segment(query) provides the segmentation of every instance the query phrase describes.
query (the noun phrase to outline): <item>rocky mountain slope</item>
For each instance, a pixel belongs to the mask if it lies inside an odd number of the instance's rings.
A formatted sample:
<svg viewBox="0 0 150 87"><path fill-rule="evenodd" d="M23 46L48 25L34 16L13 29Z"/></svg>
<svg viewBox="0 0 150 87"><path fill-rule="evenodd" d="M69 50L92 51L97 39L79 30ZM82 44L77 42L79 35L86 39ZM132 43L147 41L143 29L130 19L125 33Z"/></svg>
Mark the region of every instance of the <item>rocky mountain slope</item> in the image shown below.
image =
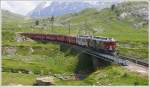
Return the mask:
<svg viewBox="0 0 150 87"><path fill-rule="evenodd" d="M50 4L46 3L42 3L36 7L33 11L29 13L29 16L34 17L48 16L55 15L55 16L62 15L69 13L78 12L86 8L91 7L91 5L87 3L81 2L63 2L59 1L61 2L55 1Z"/></svg>
<svg viewBox="0 0 150 87"><path fill-rule="evenodd" d="M48 2L43 2L38 5L35 9L30 12L29 12L28 16L35 17L39 17L50 16L54 15L55 16L61 16L65 14L72 13L76 13L81 11L87 8L94 8L92 7L99 9L99 10L103 8L108 7L112 4L115 3L115 4L118 2L103 2L103 3L100 1L94 1L89 3L84 1L74 1L76 0L72 1L57 1L53 0L55 1L50 2L52 3Z"/></svg>
<svg viewBox="0 0 150 87"><path fill-rule="evenodd" d="M139 28L140 27L144 27L142 26L148 24L148 3L146 2L138 3L140 2L135 2L133 3L126 3L118 4L116 11L118 12L118 18L121 20L127 19L129 23L130 22L133 23L134 27Z"/></svg>
<svg viewBox="0 0 150 87"><path fill-rule="evenodd" d="M61 17L63 21L69 20L73 22L83 22L85 20L89 20L95 23L95 21L101 21L104 19L100 19L104 17L107 20L109 20L116 19L116 20L130 23L136 28L141 28L148 24L148 3L146 2L125 2L123 3L113 4L108 8L103 9L100 11L99 11L95 9L87 9L79 13L67 15ZM99 19L99 20L97 19L98 17ZM109 21L107 21L105 21L107 22Z"/></svg>

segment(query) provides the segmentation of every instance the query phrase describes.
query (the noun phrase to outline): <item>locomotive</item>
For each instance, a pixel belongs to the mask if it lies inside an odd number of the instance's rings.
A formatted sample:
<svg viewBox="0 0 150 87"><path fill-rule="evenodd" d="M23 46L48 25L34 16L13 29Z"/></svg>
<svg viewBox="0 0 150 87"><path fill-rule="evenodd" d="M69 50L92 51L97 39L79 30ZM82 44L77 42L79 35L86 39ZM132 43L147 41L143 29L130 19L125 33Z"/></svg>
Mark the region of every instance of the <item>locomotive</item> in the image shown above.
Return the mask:
<svg viewBox="0 0 150 87"><path fill-rule="evenodd" d="M25 36L34 40L47 41L54 41L61 42L69 44L76 45L88 48L102 53L113 55L115 55L116 51L116 46L117 48L116 42L113 38L101 37L85 36L69 36L65 35L53 34L47 34L31 33L21 33L21 35Z"/></svg>

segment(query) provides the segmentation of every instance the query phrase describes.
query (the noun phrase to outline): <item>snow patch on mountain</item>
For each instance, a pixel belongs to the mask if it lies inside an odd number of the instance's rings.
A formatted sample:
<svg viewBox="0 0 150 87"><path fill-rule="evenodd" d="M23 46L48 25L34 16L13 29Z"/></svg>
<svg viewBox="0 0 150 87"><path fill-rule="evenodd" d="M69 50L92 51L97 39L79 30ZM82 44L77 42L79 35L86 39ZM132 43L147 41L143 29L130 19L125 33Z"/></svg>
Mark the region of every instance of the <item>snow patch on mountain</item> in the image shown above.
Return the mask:
<svg viewBox="0 0 150 87"><path fill-rule="evenodd" d="M51 16L61 16L65 14L71 13L75 13L85 9L88 8L94 8L92 7L99 9L97 10L101 10L103 8L108 7L117 2L106 2L95 0L94 1L88 0L90 1L86 0L88 1L82 0L84 1L78 0L64 0L58 1L54 0L52 1L48 1L40 3L37 7L28 14L28 16L32 17L36 17Z"/></svg>
<svg viewBox="0 0 150 87"><path fill-rule="evenodd" d="M78 12L86 8L92 7L93 6L88 3L82 2L73 2L69 1L71 2L59 1L61 2L57 1L52 1L54 2L43 2L38 5L35 9L31 11L28 15L32 17L36 17L49 16L53 16L51 15L58 16L63 15L69 13L73 13Z"/></svg>
<svg viewBox="0 0 150 87"><path fill-rule="evenodd" d="M46 1L43 7L44 8L45 8L51 5L52 2L50 1Z"/></svg>

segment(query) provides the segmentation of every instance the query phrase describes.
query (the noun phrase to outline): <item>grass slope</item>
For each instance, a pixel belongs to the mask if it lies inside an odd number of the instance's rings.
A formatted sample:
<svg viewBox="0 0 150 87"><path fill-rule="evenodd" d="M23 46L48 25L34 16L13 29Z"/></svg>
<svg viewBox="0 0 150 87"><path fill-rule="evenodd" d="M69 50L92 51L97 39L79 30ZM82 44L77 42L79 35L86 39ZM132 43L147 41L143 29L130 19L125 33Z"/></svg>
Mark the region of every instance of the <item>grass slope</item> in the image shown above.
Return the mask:
<svg viewBox="0 0 150 87"><path fill-rule="evenodd" d="M16 73L2 72L2 85L15 85L13 86L21 84L22 85L33 85L34 82L35 84L35 80L36 76L34 75L25 74L19 73L21 74Z"/></svg>
<svg viewBox="0 0 150 87"><path fill-rule="evenodd" d="M82 86L91 85L97 85L95 86L108 85L106 86L111 85L115 86L120 85L127 85L131 86L136 85L144 86L148 85L148 77L146 76L141 76L137 73L130 72L119 66L114 65L112 66L107 67L100 69L99 69L87 77L86 79L82 80L76 80L78 81L72 80L65 80L67 81L58 79L55 80L55 85L77 85L75 86L84 85ZM3 72L2 75L3 78L2 83L3 85L14 84L33 85L35 83L36 75L27 74L23 74L13 73ZM13 77L13 82L12 80Z"/></svg>
<svg viewBox="0 0 150 87"><path fill-rule="evenodd" d="M146 85L148 84L148 80L147 76L141 76L137 73L134 73L127 70L119 66L113 65L114 66L110 66L103 69L100 69L95 72L88 77L87 77L85 81L86 81L92 84L99 85Z"/></svg>
<svg viewBox="0 0 150 87"><path fill-rule="evenodd" d="M7 53L4 53L3 56L2 63L3 71L9 71L11 68L14 72L18 72L19 70L28 71L33 71L33 73L38 74L40 74L42 72L45 74L49 74L49 72L54 73L65 73L65 72L69 73L73 73L75 69L75 67L78 61L77 60L76 56L70 55L65 55L67 54L60 51L59 50L59 46L54 44L50 44L46 45L45 43L45 46L32 46L32 49L35 51L30 53L30 49L27 45L25 46L17 46L13 49L17 49L16 50L15 54L11 56ZM5 50L4 48L3 51ZM30 46L31 48L31 45Z"/></svg>

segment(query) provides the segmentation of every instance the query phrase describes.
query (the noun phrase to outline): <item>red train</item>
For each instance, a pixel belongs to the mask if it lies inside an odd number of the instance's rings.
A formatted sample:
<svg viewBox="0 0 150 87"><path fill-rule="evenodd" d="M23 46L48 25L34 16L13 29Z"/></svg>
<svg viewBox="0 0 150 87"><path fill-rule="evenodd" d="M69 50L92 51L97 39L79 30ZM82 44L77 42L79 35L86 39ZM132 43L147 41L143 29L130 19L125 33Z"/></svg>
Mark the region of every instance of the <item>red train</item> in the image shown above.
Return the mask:
<svg viewBox="0 0 150 87"><path fill-rule="evenodd" d="M112 38L100 37L84 36L71 36L63 35L51 34L47 34L31 33L21 33L21 35L28 37L34 40L47 41L53 41L62 42L70 44L77 45L84 47L85 47L101 52L109 54L114 55L116 51L115 52L116 48L116 41Z"/></svg>

